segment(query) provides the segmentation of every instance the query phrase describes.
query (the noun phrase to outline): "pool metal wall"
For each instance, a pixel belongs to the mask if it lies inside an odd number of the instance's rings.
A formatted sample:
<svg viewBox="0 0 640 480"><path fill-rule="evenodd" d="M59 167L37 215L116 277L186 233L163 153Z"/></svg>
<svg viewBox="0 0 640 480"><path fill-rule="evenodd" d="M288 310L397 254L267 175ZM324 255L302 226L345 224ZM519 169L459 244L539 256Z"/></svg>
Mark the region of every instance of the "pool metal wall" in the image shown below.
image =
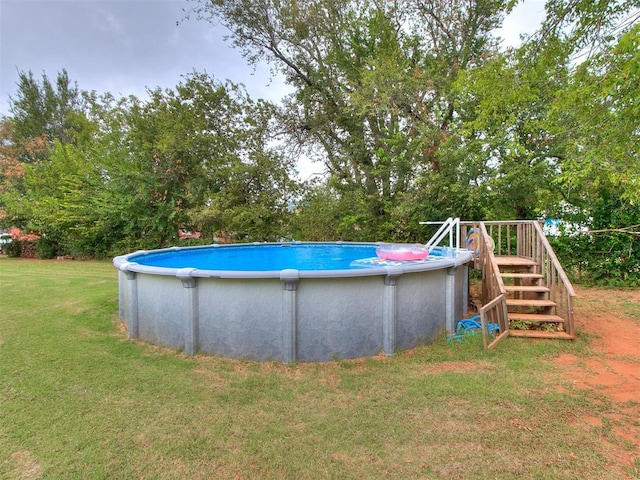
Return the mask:
<svg viewBox="0 0 640 480"><path fill-rule="evenodd" d="M119 270L120 316L125 322L130 338L183 350L190 354L200 353L260 361L323 361L371 356L382 352L388 355L431 342L446 331L453 332L456 322L466 313L469 253L456 258L439 260L424 271L408 271L402 267L388 267L367 272L358 271L356 276L330 276L325 272L316 274L294 270L283 270L274 278L220 278L207 272L194 269L171 269L146 267L127 262L125 256L114 262Z"/></svg>

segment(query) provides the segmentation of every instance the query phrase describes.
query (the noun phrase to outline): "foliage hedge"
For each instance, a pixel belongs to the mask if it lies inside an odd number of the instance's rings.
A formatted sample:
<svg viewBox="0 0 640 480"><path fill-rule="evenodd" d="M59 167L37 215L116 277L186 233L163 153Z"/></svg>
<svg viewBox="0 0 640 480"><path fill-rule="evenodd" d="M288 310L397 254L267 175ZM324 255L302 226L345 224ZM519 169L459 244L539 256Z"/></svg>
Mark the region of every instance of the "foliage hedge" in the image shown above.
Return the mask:
<svg viewBox="0 0 640 480"><path fill-rule="evenodd" d="M603 286L628 287L635 287L640 286L640 237L618 232L610 232L601 234L592 234L586 233L574 235L563 235L549 239L560 262L573 282Z"/></svg>
<svg viewBox="0 0 640 480"><path fill-rule="evenodd" d="M21 242L17 241L12 241L8 243L3 247L4 254L5 252L7 256L12 257L20 257L21 251Z"/></svg>
<svg viewBox="0 0 640 480"><path fill-rule="evenodd" d="M36 258L37 256L37 245L38 241L32 240L21 240L13 239L11 243L6 244L4 250L9 257Z"/></svg>

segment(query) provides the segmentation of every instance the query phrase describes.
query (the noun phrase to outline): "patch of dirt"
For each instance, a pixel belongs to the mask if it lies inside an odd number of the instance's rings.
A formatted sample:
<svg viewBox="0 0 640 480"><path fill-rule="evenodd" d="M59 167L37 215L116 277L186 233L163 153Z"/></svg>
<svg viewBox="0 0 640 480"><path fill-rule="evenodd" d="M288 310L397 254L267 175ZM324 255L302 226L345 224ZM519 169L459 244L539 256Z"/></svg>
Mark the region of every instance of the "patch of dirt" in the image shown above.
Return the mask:
<svg viewBox="0 0 640 480"><path fill-rule="evenodd" d="M587 335L589 339L586 354L560 354L555 361L561 371L561 376L569 382L568 390L562 387L558 389L569 394L583 394L587 391L608 400L606 404L610 410L600 418L589 416L582 419L587 427L601 428L603 432L603 442L613 444L612 460L628 468L637 468L640 463L640 322L624 314L624 305L636 305L640 310L640 291L579 288L575 310L576 325L579 335Z"/></svg>
<svg viewBox="0 0 640 480"><path fill-rule="evenodd" d="M12 453L11 457L15 465L14 474L16 479L27 480L38 478L41 472L41 465L33 457L31 453L27 451L20 451Z"/></svg>

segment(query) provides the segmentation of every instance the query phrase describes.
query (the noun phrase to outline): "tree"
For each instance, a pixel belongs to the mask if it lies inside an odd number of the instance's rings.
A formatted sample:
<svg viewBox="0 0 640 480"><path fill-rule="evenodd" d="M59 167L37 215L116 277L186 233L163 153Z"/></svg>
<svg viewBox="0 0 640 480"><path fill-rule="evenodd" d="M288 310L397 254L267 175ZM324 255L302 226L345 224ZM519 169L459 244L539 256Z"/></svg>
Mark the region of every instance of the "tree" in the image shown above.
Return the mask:
<svg viewBox="0 0 640 480"><path fill-rule="evenodd" d="M273 144L273 121L279 113L275 106L266 102L251 100L241 88L230 83L222 84L204 74L192 73L173 90L152 90L148 101L143 102L134 97L117 100L109 95L81 92L83 112L68 112L72 127L51 143L47 142L47 156L41 159L20 158L14 141L15 129L9 118L3 124L5 134L0 152L0 173L4 173L0 197L7 223L39 232L49 254L71 254L79 257L102 256L136 248L156 248L177 243L177 228L199 228L208 239L215 230L235 231L246 240L276 239L284 234L290 200L296 185L290 178L292 165ZM20 120L23 126L35 123L28 113Z"/></svg>
<svg viewBox="0 0 640 480"><path fill-rule="evenodd" d="M533 46L540 45L532 50L534 54L543 48L547 38L558 38L568 45L575 59L588 57L615 43L619 34L625 32L635 24L640 17L640 0L591 1L587 0L547 0L545 4L546 16L539 30L528 39L528 43Z"/></svg>
<svg viewBox="0 0 640 480"><path fill-rule="evenodd" d="M428 184L441 168L438 150L447 136L457 108L451 87L459 72L471 65L481 64L486 51L496 47L490 34L514 2L489 0L442 2L421 1L387 2L310 0L306 1L245 0L200 2L200 13L220 21L229 28L234 43L252 63L265 58L297 91L285 101L288 112L287 128L293 142L297 142L309 156L322 160L331 177L331 187L340 194L361 199L355 207L359 211L358 218L368 217L371 236L388 234L390 212L403 202L407 191L415 188L418 175Z"/></svg>
<svg viewBox="0 0 640 480"><path fill-rule="evenodd" d="M22 210L24 217L28 219L27 227L42 234L42 244L46 246L47 252L43 253L40 244L41 256L50 256L70 253L78 257L106 255L109 251L109 239L105 238L103 225L106 206L99 167L86 159L87 151L70 144L63 144L56 141L48 161L26 165L24 181L27 193L15 202L14 208Z"/></svg>
<svg viewBox="0 0 640 480"><path fill-rule="evenodd" d="M640 203L640 87L636 79L640 71L640 24L621 36L617 44L598 53L577 67L565 92L554 110L559 126L558 133L567 143L567 159L563 165L562 181L571 191L576 202L583 194L589 199L589 194L605 188L616 190L626 202Z"/></svg>
<svg viewBox="0 0 640 480"><path fill-rule="evenodd" d="M10 97L10 109L14 128L12 139L17 149L19 160L23 162L31 162L45 158L47 153L45 146L52 147L55 140L65 143L73 142L74 135L73 130L78 128L78 116L83 108L80 92L76 84L72 84L65 69L57 75L54 85L43 72L42 81L37 80L31 71L19 71L17 84L18 90L16 97ZM38 139L43 139L40 149L34 149L33 144Z"/></svg>
<svg viewBox="0 0 640 480"><path fill-rule="evenodd" d="M461 74L456 84L456 90L462 106L449 140L451 148L446 150L448 155L465 155L478 172L476 183L485 201L484 217L496 219L514 218L521 219L537 218L546 211L554 210L563 193L554 178L561 172L561 165L566 155L565 143L556 135L556 124L550 113L566 87L569 75L566 44L556 39L547 38L547 45L534 57L530 57L530 44L498 54L478 68L471 68Z"/></svg>
<svg viewBox="0 0 640 480"><path fill-rule="evenodd" d="M24 169L17 157L17 153L16 148L13 142L13 123L9 117L4 117L0 119L0 227L8 228L12 225L13 221L6 207L5 195L18 187L24 174Z"/></svg>
<svg viewBox="0 0 640 480"><path fill-rule="evenodd" d="M222 231L234 232L239 239L257 241L275 240L284 236L288 225L289 208L297 187L296 182L292 180L294 163L283 154L278 143L280 110L274 105L264 100L254 101L239 87L228 82L218 87L225 95L224 104L216 109L217 116L200 119L201 123L194 126L197 130L202 128L201 140L209 150L203 153L205 182L201 200L186 211L193 226L210 234ZM203 102L207 101L206 93L214 82L205 75L194 75L178 90L179 94L190 101L194 113L211 112L212 105Z"/></svg>
<svg viewBox="0 0 640 480"><path fill-rule="evenodd" d="M283 224L294 185L288 177L293 165L268 144L272 141L274 106L264 102L254 102L237 86L230 83L220 84L206 75L194 73L173 90L152 90L150 101L143 104L136 101L125 116L125 132L126 156L118 159L107 171L122 198L119 203L124 210L121 215L130 219L125 226L126 237L142 246L155 248L175 242L178 227L201 229L208 236L219 230L236 231L248 240L274 239L282 235Z"/></svg>
<svg viewBox="0 0 640 480"><path fill-rule="evenodd" d="M67 142L75 137L75 131L83 128L84 120L83 108L79 90L70 81L67 74L64 70L56 77L55 86L44 73L41 82L35 79L31 71L26 72L20 71L17 84L18 90L15 97L10 97L10 107L11 117L2 117L0 161L0 225L25 227L28 220L24 215L25 210L19 207L19 198L26 193L23 183L25 165L47 160L53 149L55 141Z"/></svg>

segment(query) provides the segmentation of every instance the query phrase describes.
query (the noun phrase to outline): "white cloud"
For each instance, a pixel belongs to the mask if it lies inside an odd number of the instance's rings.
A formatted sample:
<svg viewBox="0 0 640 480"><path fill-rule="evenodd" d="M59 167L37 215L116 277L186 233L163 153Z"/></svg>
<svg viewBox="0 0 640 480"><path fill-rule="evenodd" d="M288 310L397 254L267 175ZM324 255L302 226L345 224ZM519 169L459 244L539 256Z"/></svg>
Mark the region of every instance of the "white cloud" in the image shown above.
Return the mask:
<svg viewBox="0 0 640 480"><path fill-rule="evenodd" d="M100 6L97 9L90 11L90 16L93 24L97 29L97 30L113 37L123 35L124 29L122 22L114 13Z"/></svg>

